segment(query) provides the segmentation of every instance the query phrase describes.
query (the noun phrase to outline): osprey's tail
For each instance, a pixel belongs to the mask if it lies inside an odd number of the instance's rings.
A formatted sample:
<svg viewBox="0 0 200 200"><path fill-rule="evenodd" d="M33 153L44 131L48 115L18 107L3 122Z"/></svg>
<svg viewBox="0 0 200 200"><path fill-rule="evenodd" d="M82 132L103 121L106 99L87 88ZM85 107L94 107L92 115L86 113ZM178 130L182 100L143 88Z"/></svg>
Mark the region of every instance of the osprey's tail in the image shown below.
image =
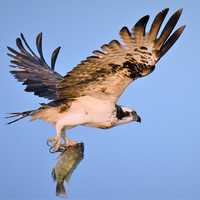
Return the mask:
<svg viewBox="0 0 200 200"><path fill-rule="evenodd" d="M10 116L5 117L8 118L17 118L13 120L7 123L7 124L11 124L26 117L30 116L34 113L35 113L36 110L32 110L28 111L22 112L9 113Z"/></svg>

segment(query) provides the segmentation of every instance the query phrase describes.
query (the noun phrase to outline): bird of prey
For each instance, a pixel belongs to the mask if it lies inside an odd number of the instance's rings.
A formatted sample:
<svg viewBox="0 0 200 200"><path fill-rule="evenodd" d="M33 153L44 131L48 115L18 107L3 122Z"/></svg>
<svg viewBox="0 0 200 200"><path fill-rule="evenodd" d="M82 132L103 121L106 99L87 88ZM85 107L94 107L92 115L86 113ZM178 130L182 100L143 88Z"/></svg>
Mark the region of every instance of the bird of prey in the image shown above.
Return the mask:
<svg viewBox="0 0 200 200"><path fill-rule="evenodd" d="M29 115L33 120L42 119L54 125L56 130L56 135L48 139L52 148L57 151L61 144L72 145L74 142L67 137L65 131L77 126L81 125L99 128L111 128L118 125L133 122L141 122L141 118L136 111L125 106L118 105L117 101L129 84L138 79L148 75L154 71L156 64L161 58L173 45L183 32L185 26L181 26L177 30L173 31L177 23L182 12L182 9L177 10L169 19L161 32L160 28L169 10L168 7L157 14L150 28L149 32L146 31L146 26L149 19L149 15L144 16L135 24L131 30L124 26L120 31L121 41L113 40L109 43L101 46L101 50L97 50L93 51L93 55L88 57L82 61L64 76L61 75L54 70L56 61L60 48L60 46L54 50L51 57L51 65L49 66L44 58L42 48L42 33L38 34L36 41L36 45L38 54L33 51L22 34L16 39L16 43L18 50L8 47L9 52L8 54L11 58L11 72L18 81L22 82L26 86L25 91L32 92L36 95L49 99L49 103L43 104L37 109L23 112L11 113L11 117L17 117L12 123Z"/></svg>

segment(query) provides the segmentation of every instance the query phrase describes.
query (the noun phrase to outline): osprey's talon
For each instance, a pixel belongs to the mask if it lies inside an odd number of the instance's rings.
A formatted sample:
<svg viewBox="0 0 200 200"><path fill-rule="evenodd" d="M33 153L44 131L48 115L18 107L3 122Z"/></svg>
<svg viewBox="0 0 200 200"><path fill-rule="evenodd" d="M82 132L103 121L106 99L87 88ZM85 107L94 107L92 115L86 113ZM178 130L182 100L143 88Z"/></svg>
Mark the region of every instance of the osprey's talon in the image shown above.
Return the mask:
<svg viewBox="0 0 200 200"><path fill-rule="evenodd" d="M50 153L55 153L59 151L55 151L53 147L50 147L49 150Z"/></svg>
<svg viewBox="0 0 200 200"><path fill-rule="evenodd" d="M46 142L46 144L48 147L52 147L50 140L48 139Z"/></svg>
<svg viewBox="0 0 200 200"><path fill-rule="evenodd" d="M59 148L60 149L55 150L53 146L50 147L49 150L50 153L54 153L61 152L61 153L65 151L66 151L67 147L66 145L61 144Z"/></svg>
<svg viewBox="0 0 200 200"><path fill-rule="evenodd" d="M57 150L60 152L64 152L67 148L67 146L65 145L60 145L59 149Z"/></svg>
<svg viewBox="0 0 200 200"><path fill-rule="evenodd" d="M47 141L47 145L51 147L50 148L49 151L52 153L59 151L59 149L61 145L61 137L57 136L53 137L49 137Z"/></svg>

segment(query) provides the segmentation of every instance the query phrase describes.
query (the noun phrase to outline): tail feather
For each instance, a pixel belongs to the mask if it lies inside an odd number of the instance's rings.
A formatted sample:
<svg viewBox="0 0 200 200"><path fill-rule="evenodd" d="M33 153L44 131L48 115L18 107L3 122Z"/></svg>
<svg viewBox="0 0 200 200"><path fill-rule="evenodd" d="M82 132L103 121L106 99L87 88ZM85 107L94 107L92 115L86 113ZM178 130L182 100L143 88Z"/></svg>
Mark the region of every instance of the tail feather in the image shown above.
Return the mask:
<svg viewBox="0 0 200 200"><path fill-rule="evenodd" d="M7 123L7 124L11 124L20 120L26 117L31 115L33 112L34 111L24 111L26 112L21 112L9 113L10 116L5 117L9 119L10 118L17 118L13 120Z"/></svg>

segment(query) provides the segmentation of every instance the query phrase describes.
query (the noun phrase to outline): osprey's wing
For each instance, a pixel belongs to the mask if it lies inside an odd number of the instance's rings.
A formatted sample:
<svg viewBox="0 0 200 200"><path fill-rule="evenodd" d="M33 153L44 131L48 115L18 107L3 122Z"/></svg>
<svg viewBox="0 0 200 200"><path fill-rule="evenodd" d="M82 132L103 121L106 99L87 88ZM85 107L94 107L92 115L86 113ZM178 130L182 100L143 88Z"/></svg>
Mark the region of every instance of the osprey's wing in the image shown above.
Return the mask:
<svg viewBox="0 0 200 200"><path fill-rule="evenodd" d="M116 102L125 89L133 80L146 75L153 71L158 60L166 53L179 37L183 31L185 26L182 26L171 34L181 14L182 10L178 10L172 15L159 36L157 37L160 28L169 9L165 9L158 13L153 22L149 32L145 33L145 28L149 18L148 15L141 18L135 25L130 32L127 27L123 27L119 33L122 39L122 44L115 40L114 40L109 43L102 46L100 51L93 51L94 55L89 57L78 65L64 77L64 79L59 85L59 95L61 99L71 99L83 96L88 95L111 100L111 101Z"/></svg>
<svg viewBox="0 0 200 200"><path fill-rule="evenodd" d="M57 92L56 88L58 84L63 78L61 75L54 71L55 64L60 47L57 48L53 51L51 59L51 67L49 67L44 58L42 50L42 33L39 33L36 39L36 44L39 56L35 54L26 41L22 33L20 38L16 38L16 44L19 50L17 51L10 47L8 47L9 52L8 54L11 58L11 65L12 69L10 71L18 81L23 82L23 85L26 85L25 91L30 92L34 92L34 94L43 97L50 99L56 100L58 96L57 97Z"/></svg>

